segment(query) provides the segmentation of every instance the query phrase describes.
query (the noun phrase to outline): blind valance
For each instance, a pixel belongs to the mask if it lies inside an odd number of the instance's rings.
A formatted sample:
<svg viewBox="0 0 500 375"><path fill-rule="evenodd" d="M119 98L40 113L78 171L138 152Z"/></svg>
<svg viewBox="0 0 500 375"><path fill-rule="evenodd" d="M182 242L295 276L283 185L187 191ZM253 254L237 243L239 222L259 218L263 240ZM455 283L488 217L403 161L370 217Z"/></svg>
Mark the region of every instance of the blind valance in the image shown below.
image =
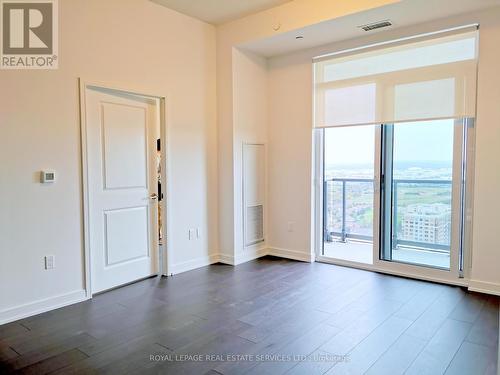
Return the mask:
<svg viewBox="0 0 500 375"><path fill-rule="evenodd" d="M339 57L324 57L314 62L314 127L320 127L390 123L409 121L418 121L448 118L475 117L478 31L474 30L405 44Z"/></svg>

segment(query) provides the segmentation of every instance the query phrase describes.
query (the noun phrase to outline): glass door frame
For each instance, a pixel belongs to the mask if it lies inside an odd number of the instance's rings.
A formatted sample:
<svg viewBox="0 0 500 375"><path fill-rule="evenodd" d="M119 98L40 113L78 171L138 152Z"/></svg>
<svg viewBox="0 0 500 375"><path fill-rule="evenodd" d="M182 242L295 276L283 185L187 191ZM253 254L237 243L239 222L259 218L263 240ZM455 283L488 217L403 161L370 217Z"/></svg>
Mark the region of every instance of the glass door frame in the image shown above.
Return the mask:
<svg viewBox="0 0 500 375"><path fill-rule="evenodd" d="M420 279L465 286L469 277L472 210L472 195L474 123L474 119L468 118L454 120L454 130L452 193L452 228L450 252L450 270L387 260L382 259L381 253L382 247L382 228L381 221L383 189L382 183L383 149L383 131L384 125L376 125L374 165L373 238L373 264L366 264L327 257L322 254L323 244L323 217L324 145L324 129L317 129L313 131L313 143L314 161L313 170L315 215L314 216L314 244L316 256L316 261L340 265Z"/></svg>

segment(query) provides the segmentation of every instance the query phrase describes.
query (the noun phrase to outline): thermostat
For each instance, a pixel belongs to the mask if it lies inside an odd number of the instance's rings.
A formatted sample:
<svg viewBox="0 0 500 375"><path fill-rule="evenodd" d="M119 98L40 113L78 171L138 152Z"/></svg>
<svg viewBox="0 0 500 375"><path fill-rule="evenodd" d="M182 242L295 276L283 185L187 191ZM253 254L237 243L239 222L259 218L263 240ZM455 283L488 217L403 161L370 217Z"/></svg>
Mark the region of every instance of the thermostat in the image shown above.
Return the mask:
<svg viewBox="0 0 500 375"><path fill-rule="evenodd" d="M46 171L41 171L41 183L53 183L55 180L55 171L49 170L44 170Z"/></svg>

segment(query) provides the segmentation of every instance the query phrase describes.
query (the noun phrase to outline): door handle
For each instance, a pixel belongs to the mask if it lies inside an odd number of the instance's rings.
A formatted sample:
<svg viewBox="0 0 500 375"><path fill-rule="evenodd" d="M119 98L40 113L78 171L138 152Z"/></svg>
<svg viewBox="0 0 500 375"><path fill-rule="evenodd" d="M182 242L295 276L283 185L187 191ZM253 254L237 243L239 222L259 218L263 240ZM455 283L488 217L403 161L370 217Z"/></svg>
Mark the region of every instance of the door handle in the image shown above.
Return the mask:
<svg viewBox="0 0 500 375"><path fill-rule="evenodd" d="M158 198L158 197L157 193L153 193L150 195L150 199L153 200L157 200Z"/></svg>

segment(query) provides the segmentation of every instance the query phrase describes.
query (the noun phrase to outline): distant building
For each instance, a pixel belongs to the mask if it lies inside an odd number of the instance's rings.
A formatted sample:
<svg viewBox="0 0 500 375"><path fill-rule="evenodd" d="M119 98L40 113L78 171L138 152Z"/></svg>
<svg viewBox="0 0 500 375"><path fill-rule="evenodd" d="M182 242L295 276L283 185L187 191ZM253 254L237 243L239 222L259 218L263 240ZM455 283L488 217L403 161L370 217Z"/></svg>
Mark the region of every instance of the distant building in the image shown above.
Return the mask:
<svg viewBox="0 0 500 375"><path fill-rule="evenodd" d="M449 244L451 232L451 213L449 205L441 204L414 204L407 207L403 216L402 228L403 236L402 240L440 244Z"/></svg>

